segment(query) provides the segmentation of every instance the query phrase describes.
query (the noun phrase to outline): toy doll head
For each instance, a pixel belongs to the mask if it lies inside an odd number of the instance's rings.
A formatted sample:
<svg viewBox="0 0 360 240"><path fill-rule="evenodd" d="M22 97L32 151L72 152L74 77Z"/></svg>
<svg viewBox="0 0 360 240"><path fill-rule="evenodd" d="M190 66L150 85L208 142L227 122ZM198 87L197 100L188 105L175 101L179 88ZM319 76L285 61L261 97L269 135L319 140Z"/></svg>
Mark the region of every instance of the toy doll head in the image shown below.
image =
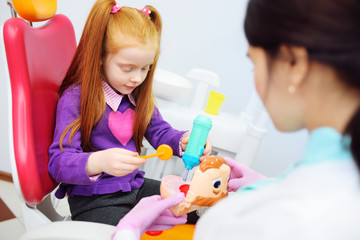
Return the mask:
<svg viewBox="0 0 360 240"><path fill-rule="evenodd" d="M185 200L190 202L194 205L205 206L211 206L221 199L228 195L227 188L227 184L230 173L230 168L222 157L218 156L209 156L200 164L191 181L190 187L187 195Z"/></svg>
<svg viewBox="0 0 360 240"><path fill-rule="evenodd" d="M203 207L209 207L213 205L218 201L228 195L227 189L228 187L228 181L230 173L230 168L222 157L218 156L209 156L201 163L195 172L191 181L190 185L182 181L182 177L171 175L163 177L160 188L161 196L165 198L180 192L184 192L185 198L183 202L169 209L177 216L194 211Z"/></svg>

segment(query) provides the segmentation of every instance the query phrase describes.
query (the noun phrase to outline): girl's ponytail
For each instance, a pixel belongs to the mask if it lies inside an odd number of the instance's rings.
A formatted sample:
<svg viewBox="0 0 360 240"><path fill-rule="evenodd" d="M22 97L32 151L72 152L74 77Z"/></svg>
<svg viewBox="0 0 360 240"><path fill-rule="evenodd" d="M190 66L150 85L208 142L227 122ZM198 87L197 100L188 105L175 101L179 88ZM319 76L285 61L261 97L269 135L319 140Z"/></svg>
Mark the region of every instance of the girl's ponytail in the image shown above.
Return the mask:
<svg viewBox="0 0 360 240"><path fill-rule="evenodd" d="M149 16L151 20L154 24L159 36L159 40L161 37L162 25L162 21L159 13L153 6L147 5L146 8L147 8L151 11L150 16Z"/></svg>
<svg viewBox="0 0 360 240"><path fill-rule="evenodd" d="M78 130L81 130L81 143L84 151L91 151L93 149L90 143L90 137L92 128L96 125L105 110L105 102L101 85L101 61L103 50L103 46L104 36L107 29L107 25L110 17L110 11L115 2L114 0L106 0L102 1L97 1L90 12L87 20L80 40L72 62L70 66L63 82L60 88L60 95L69 87L79 83L81 87L80 114L79 118L69 125L62 134L60 140L60 148L67 132L71 129L69 142L71 143L71 139Z"/></svg>
<svg viewBox="0 0 360 240"><path fill-rule="evenodd" d="M350 146L352 154L357 165L360 170L360 106L352 118L347 127L346 133L348 133L352 138L351 146Z"/></svg>
<svg viewBox="0 0 360 240"><path fill-rule="evenodd" d="M148 73L145 81L138 87L132 92L137 102L134 125L133 134L134 139L138 153L140 153L144 136L147 128L152 116L154 108L154 99L152 91L152 86L153 82L154 74L157 64L160 52L160 47L162 27L162 21L159 12L152 6L148 5L144 7L151 11L149 17L155 28L156 33L150 29L155 29L152 27L148 27L147 30L150 38L157 43L157 49L154 61Z"/></svg>

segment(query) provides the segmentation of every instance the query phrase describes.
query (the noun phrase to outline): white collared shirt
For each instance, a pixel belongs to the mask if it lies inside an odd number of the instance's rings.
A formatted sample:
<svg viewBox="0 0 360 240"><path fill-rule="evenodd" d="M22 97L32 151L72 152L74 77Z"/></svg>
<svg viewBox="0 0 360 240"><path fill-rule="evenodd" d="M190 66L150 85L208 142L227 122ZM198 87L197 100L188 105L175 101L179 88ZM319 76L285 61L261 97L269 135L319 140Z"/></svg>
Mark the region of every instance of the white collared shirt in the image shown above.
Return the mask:
<svg viewBox="0 0 360 240"><path fill-rule="evenodd" d="M108 105L113 111L117 111L118 108L124 96L123 94L119 94L112 89L105 81L102 81L102 87L104 92L105 100L105 101ZM131 94L128 94L129 99L131 103L135 106L136 106L136 104L135 100Z"/></svg>

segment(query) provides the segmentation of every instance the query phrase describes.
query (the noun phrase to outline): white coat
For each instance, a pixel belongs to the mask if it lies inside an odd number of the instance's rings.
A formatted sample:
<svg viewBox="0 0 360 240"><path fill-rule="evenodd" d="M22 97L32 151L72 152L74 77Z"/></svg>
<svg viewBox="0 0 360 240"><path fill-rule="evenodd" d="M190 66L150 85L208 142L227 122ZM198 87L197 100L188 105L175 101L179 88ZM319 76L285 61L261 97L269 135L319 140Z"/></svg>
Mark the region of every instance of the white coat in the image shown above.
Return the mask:
<svg viewBox="0 0 360 240"><path fill-rule="evenodd" d="M318 128L311 133L303 160L287 174L274 181L262 186L251 189L239 191L220 201L202 216L196 226L194 240L228 240L232 239L251 240L354 240L360 239L360 185L359 172L353 160L349 148L350 138L342 136L331 128Z"/></svg>

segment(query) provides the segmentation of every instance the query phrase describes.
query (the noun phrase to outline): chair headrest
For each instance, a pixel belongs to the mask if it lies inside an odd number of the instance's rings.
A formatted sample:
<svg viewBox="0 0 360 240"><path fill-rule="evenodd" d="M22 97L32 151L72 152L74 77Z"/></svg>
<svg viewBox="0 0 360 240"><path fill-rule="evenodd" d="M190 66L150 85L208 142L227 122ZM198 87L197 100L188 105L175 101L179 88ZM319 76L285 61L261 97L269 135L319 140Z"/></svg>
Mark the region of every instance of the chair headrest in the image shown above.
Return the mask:
<svg viewBox="0 0 360 240"><path fill-rule="evenodd" d="M45 21L45 20L49 19L55 15L57 8L57 1L55 0L12 0L13 4L14 7L19 16L28 21L33 22Z"/></svg>

